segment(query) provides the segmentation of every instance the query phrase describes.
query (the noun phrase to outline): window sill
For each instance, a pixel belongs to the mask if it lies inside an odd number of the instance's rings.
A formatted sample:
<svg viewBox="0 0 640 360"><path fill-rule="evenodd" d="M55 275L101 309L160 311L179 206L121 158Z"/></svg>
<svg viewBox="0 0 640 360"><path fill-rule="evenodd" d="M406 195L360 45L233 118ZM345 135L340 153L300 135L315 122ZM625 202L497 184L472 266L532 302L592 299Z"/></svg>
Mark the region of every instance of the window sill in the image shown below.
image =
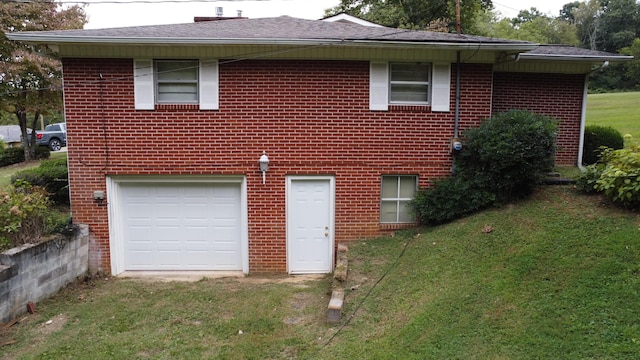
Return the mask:
<svg viewBox="0 0 640 360"><path fill-rule="evenodd" d="M415 112L430 112L431 110L431 105L413 105L389 104L389 111L394 111Z"/></svg>
<svg viewBox="0 0 640 360"><path fill-rule="evenodd" d="M156 110L199 110L199 104L156 104L155 107Z"/></svg>
<svg viewBox="0 0 640 360"><path fill-rule="evenodd" d="M379 230L384 231L393 230L397 230L411 228L415 227L418 224L414 223L381 223L383 224L379 224Z"/></svg>

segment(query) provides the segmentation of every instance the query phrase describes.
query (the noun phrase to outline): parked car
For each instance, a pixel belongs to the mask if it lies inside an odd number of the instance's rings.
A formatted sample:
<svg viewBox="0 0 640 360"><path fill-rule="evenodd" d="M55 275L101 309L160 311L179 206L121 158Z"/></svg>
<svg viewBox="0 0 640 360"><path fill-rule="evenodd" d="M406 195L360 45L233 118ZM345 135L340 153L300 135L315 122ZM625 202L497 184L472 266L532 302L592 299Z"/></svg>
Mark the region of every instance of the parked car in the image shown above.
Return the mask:
<svg viewBox="0 0 640 360"><path fill-rule="evenodd" d="M56 124L50 124L45 127L44 131L36 131L36 144L42 146L48 146L51 151L59 151L61 147L66 146L66 123L58 123Z"/></svg>

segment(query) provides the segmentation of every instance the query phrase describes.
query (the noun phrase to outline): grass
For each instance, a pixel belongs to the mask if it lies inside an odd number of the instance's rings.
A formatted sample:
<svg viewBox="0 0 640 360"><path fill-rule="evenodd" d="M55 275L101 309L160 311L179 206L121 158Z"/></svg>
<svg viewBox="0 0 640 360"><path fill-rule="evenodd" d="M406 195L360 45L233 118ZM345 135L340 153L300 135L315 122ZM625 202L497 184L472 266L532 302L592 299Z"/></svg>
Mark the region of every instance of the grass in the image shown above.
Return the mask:
<svg viewBox="0 0 640 360"><path fill-rule="evenodd" d="M372 359L634 359L640 351L640 243L640 216L609 207L600 197L579 195L570 185L543 188L528 200L500 208L492 209L444 226L401 232L395 236L363 241L350 245L346 303L342 324L325 324L330 278L294 284L253 276L243 279L207 279L194 283L158 283L119 279L95 279L74 285L38 305L38 313L0 334L0 344L14 340L16 344L0 347L0 356L9 359L46 359L69 358L115 359L144 358L305 359L365 358Z"/></svg>
<svg viewBox="0 0 640 360"><path fill-rule="evenodd" d="M8 185L11 181L11 177L17 172L23 170L34 168L40 166L40 161L29 161L8 166L4 167L0 167L0 186ZM59 152L52 152L49 159L56 159L63 158L67 156L67 152L57 151Z"/></svg>
<svg viewBox="0 0 640 360"><path fill-rule="evenodd" d="M630 134L636 142L640 141L640 101L640 92L629 92L627 93L615 93L589 94L587 101L587 110L586 125L591 125L610 126L620 131L623 135Z"/></svg>

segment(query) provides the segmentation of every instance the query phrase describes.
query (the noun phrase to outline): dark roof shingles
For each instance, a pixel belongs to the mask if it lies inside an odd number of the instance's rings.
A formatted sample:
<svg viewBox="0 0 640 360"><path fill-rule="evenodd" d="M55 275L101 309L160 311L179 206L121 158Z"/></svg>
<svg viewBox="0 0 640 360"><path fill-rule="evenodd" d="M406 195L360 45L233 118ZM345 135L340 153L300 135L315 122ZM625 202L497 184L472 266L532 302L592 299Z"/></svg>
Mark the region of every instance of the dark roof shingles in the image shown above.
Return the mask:
<svg viewBox="0 0 640 360"><path fill-rule="evenodd" d="M223 21L210 21L179 24L97 29L50 31L46 35L63 36L72 36L92 38L123 38L208 39L234 39L309 40L357 40L420 42L486 43L503 44L529 44L529 42L468 35L400 29L384 27L371 27L341 22L328 22L320 20L309 20L283 16L272 18L240 19L231 19Z"/></svg>

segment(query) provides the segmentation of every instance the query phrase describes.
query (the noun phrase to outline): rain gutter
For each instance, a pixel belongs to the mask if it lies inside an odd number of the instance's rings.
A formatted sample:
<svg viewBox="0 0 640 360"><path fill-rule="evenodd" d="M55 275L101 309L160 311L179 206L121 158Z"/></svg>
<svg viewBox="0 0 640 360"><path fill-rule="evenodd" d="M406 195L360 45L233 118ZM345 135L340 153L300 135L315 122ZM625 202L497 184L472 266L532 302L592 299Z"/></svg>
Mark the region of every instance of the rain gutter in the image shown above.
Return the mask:
<svg viewBox="0 0 640 360"><path fill-rule="evenodd" d="M386 48L396 48L401 47L451 49L463 50L467 49L476 50L528 51L537 48L539 44L523 43L514 44L510 43L457 42L445 41L388 41L337 39L311 39L233 38L223 39L201 38L153 37L125 37L85 36L52 35L30 33L7 33L6 36L11 40L29 43L50 44L86 45L101 44L126 45L238 45L288 45L309 46L332 45L359 46L372 46Z"/></svg>
<svg viewBox="0 0 640 360"><path fill-rule="evenodd" d="M614 56L603 56L575 55L568 55L546 54L533 54L522 53L520 56L520 60L543 60L566 61L586 61L590 62L599 61L628 61L633 59L633 56L626 56L622 55Z"/></svg>

